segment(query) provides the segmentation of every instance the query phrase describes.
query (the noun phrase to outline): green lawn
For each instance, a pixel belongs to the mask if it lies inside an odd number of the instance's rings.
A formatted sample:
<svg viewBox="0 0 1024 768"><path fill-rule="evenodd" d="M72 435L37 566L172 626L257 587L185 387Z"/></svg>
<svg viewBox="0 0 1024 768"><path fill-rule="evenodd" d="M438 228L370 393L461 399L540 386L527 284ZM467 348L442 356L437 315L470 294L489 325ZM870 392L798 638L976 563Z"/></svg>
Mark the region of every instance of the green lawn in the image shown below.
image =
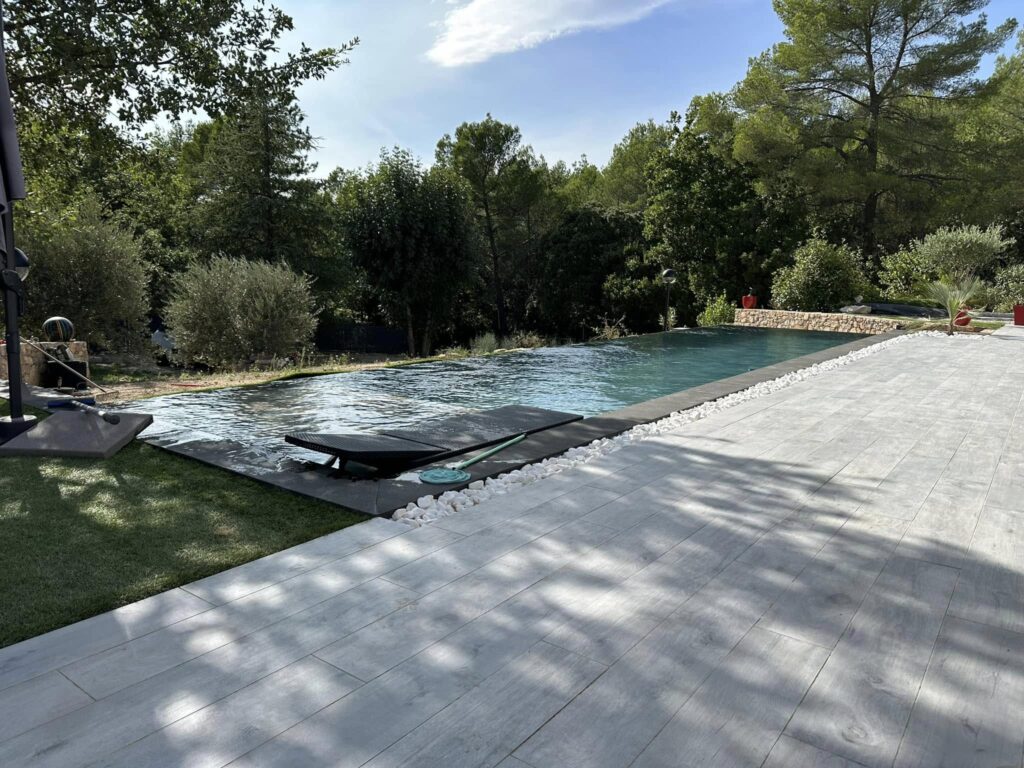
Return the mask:
<svg viewBox="0 0 1024 768"><path fill-rule="evenodd" d="M360 514L284 492L136 442L109 461L0 458L0 647L140 599L364 520Z"/></svg>

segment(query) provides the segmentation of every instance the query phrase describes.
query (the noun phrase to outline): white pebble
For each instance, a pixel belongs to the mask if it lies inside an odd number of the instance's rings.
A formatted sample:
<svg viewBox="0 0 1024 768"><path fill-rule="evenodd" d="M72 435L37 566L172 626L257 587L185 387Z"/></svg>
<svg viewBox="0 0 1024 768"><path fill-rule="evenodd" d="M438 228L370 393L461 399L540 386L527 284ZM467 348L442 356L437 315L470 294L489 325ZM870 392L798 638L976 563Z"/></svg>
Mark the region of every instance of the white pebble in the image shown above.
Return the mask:
<svg viewBox="0 0 1024 768"><path fill-rule="evenodd" d="M585 446L571 448L562 454L499 476L473 482L463 491L446 491L438 500L426 495L394 513L394 519L416 527L471 507L520 487L580 465L639 441L666 434L726 409L775 392L903 343L925 337L964 339L985 338L980 335L959 335L952 338L941 332L932 331L902 335L748 388L684 411L674 413L658 421L637 426L620 435L597 439Z"/></svg>

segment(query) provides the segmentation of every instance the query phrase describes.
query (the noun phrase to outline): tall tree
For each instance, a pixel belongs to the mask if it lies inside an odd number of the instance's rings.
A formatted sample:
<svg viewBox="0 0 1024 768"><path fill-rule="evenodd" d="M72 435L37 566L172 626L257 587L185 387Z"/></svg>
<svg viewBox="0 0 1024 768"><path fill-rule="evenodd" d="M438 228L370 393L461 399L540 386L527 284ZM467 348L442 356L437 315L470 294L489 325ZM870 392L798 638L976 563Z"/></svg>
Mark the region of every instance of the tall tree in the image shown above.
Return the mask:
<svg viewBox="0 0 1024 768"><path fill-rule="evenodd" d="M741 159L784 167L836 215L855 217L860 246L868 253L877 253L882 205L915 194L920 187L930 191L951 180L949 157L955 150L954 126L942 104L971 98L979 92L975 75L982 57L999 49L1016 27L1012 19L990 31L983 13L987 0L773 0L773 5L785 27L786 41L751 62L749 72L735 92L735 101L746 117L737 135L737 150Z"/></svg>
<svg viewBox="0 0 1024 768"><path fill-rule="evenodd" d="M668 148L673 138L672 126L649 121L635 125L621 141L613 148L611 157L601 174L602 201L610 205L622 206L630 210L641 211L646 206L648 198L647 167L660 151Z"/></svg>
<svg viewBox="0 0 1024 768"><path fill-rule="evenodd" d="M292 87L306 80L320 78L339 65L358 40L345 41L335 47L315 50L305 45L280 57L279 40L293 29L293 18L264 0L199 0L192 2L167 2L163 0L82 0L8 0L4 3L8 71L16 106L51 124L93 128L104 123L112 112L122 125L138 126L163 113L175 117L200 109L215 115L224 111L250 84L253 70L268 70L279 84Z"/></svg>
<svg viewBox="0 0 1024 768"><path fill-rule="evenodd" d="M446 135L439 142L435 156L440 166L453 169L469 183L487 243L490 260L490 278L495 308L495 332L499 337L507 334L509 327L507 314L505 260L499 246L501 219L506 215L512 176L523 177L524 150L520 131L517 127L500 122L488 114L482 122L464 123L456 129L454 136Z"/></svg>
<svg viewBox="0 0 1024 768"><path fill-rule="evenodd" d="M645 214L647 235L655 245L650 257L661 259L663 267L671 267L681 272L690 293L701 307L723 291L735 301L750 287L764 297L768 292L773 272L784 264L789 252L807 234L798 202L793 195L759 191L751 169L715 151L711 139L688 126L677 131L671 146L659 154L649 167L651 199Z"/></svg>
<svg viewBox="0 0 1024 768"><path fill-rule="evenodd" d="M336 209L323 189L323 183L311 176L317 166L308 158L316 145L290 92L269 93L249 98L234 114L217 119L211 130L200 128L196 137L203 143L201 160L196 163L194 183L196 200L193 234L195 246L204 252L267 261L284 260L296 269L318 276L318 290L330 289L341 276L336 273L338 250Z"/></svg>
<svg viewBox="0 0 1024 768"><path fill-rule="evenodd" d="M440 337L447 332L455 316L461 293L469 286L475 269L476 240L469 192L464 181L448 169L436 166L427 171L405 150L384 151L377 166L370 169L365 176L347 178L342 193L346 238L355 261L364 271L368 282L376 291L387 319L407 327L409 355L429 355Z"/></svg>

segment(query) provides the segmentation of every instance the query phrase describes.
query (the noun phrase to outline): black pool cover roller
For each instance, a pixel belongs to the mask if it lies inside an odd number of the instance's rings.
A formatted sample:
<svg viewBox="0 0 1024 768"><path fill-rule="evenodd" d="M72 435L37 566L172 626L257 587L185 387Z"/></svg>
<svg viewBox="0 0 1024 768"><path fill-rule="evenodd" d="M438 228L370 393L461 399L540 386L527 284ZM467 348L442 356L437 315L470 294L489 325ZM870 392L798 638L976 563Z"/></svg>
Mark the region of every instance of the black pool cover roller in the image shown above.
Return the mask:
<svg viewBox="0 0 1024 768"><path fill-rule="evenodd" d="M518 435L533 433L583 419L579 415L526 406L513 405L485 411L467 413L423 422L414 429L390 430L372 434L340 433L296 433L285 436L286 442L305 449L330 455L340 460L343 466L350 461L376 468L380 474L392 474L502 442Z"/></svg>

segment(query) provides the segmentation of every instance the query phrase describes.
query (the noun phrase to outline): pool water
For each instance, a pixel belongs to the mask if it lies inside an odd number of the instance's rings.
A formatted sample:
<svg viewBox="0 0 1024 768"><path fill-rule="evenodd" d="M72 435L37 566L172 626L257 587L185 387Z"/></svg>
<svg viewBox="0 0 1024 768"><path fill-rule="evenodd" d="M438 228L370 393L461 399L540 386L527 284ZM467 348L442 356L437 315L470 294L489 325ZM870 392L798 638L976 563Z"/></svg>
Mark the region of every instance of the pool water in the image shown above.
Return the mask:
<svg viewBox="0 0 1024 768"><path fill-rule="evenodd" d="M718 327L646 335L618 340L538 349L491 356L282 381L253 387L166 396L132 404L131 409L150 412L155 424L144 433L145 438L233 440L253 449L309 459L315 455L283 443L283 435L292 432L368 432L383 428L405 428L429 418L511 404L528 405L592 416L862 338L852 334L729 327Z"/></svg>

